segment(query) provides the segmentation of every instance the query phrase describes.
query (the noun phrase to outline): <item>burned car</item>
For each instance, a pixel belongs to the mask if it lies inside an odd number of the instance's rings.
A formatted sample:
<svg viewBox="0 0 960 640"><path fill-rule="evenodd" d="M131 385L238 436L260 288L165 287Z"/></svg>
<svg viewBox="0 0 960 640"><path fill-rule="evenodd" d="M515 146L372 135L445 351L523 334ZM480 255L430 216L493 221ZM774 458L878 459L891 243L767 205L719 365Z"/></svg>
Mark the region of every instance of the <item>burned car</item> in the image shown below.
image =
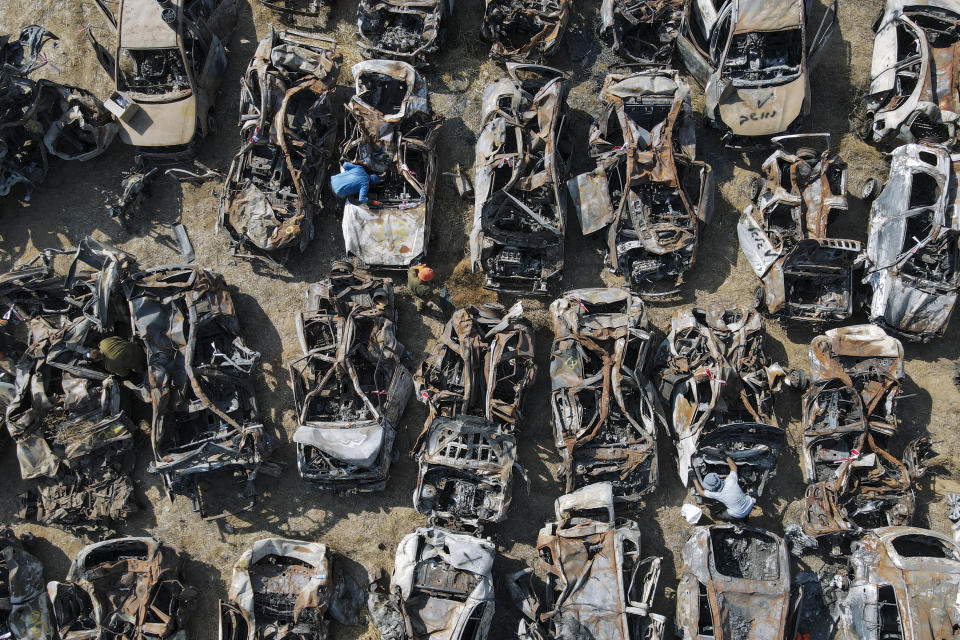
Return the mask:
<svg viewBox="0 0 960 640"><path fill-rule="evenodd" d="M46 585L54 615L54 624L62 640L83 640L100 637L160 640L166 639L177 640L186 636L185 625L197 594L195 589L184 585L180 558L174 550L151 538L128 537L104 541L90 545L81 550L71 564L64 582L53 581Z"/></svg>
<svg viewBox="0 0 960 640"><path fill-rule="evenodd" d="M243 553L234 567L227 601L220 601L219 640L244 640L264 638L279 640L326 640L329 636L330 618L346 625L357 625L364 594L353 579L341 571L324 544L278 538L265 538L257 541Z"/></svg>
<svg viewBox="0 0 960 640"><path fill-rule="evenodd" d="M523 399L535 375L532 325L522 315L522 306L518 303L506 314L501 306L492 304L458 309L446 325L435 350L422 364L416 375L417 397L429 405L430 413L415 450L419 465L419 480L413 495L416 510L448 525L479 527L481 523L503 521L510 503L517 444L515 431L521 416Z"/></svg>
<svg viewBox="0 0 960 640"><path fill-rule="evenodd" d="M926 0L922 2L903 0L889 0L873 26L875 34L870 87L852 118L855 130L862 139L883 145L924 141L935 141L952 147L958 136L957 121L960 116L957 75L954 69L960 22L960 5L954 0Z"/></svg>
<svg viewBox="0 0 960 640"><path fill-rule="evenodd" d="M693 475L701 484L704 476L712 472L723 478L730 472L725 458L731 457L738 467L738 480L743 490L755 496L761 495L768 480L775 474L777 455L786 443L784 429L778 426L773 410L774 395L788 375L780 365L771 361L763 349L765 331L762 318L756 310L719 302L703 307L675 311L671 321L671 329L663 344L660 357L665 363L658 376L661 395L669 405L673 436L677 452L679 477L686 487ZM792 386L801 386L803 377L800 371L791 371L789 375Z"/></svg>
<svg viewBox="0 0 960 640"><path fill-rule="evenodd" d="M808 536L842 538L878 526L911 524L915 507L914 482L925 474L924 460L931 454L929 440L922 438L909 442L900 460L888 450L888 441L896 434L899 424L896 408L904 376L902 343L873 325L860 325L831 330L813 340L810 347L811 383L803 398L804 478L809 485L804 501L802 528Z"/></svg>
<svg viewBox="0 0 960 640"><path fill-rule="evenodd" d="M146 386L151 410L150 435L154 458L151 470L161 475L168 496L186 495L202 518L216 518L252 507L256 500L255 479L259 473L276 473L280 469L266 460L276 444L261 422L252 381L259 370L260 354L246 346L240 336L240 324L230 292L222 276L195 265L176 265L153 268L132 275L122 283L130 310L134 335L144 344L147 360Z"/></svg>
<svg viewBox="0 0 960 640"><path fill-rule="evenodd" d="M685 544L682 555L683 566L676 598L676 622L678 634L685 640L710 637L721 639L758 640L792 637L788 627L790 612L791 571L787 547L782 538L764 529L729 524L696 527Z"/></svg>
<svg viewBox="0 0 960 640"><path fill-rule="evenodd" d="M599 36L608 44L634 62L643 63L669 63L673 55L676 39L683 23L685 8L685 0L603 0L600 11L601 21Z"/></svg>
<svg viewBox="0 0 960 640"><path fill-rule="evenodd" d="M485 10L480 32L482 40L491 43L490 58L503 61L541 63L547 57L553 54L562 40L570 17L571 0L485 0Z"/></svg>
<svg viewBox="0 0 960 640"><path fill-rule="evenodd" d="M654 556L644 558L641 554L641 535L637 522L615 518L613 488L609 483L597 483L560 497L555 501L556 521L540 529L537 542L539 560L547 575L546 593L540 597L532 586L521 581L531 573L529 569L514 575L509 586L514 601L521 604L522 614L518 636L522 640L560 640L570 638L602 638L606 640L659 640L664 637L665 618L650 611L657 589L660 573L661 558Z"/></svg>
<svg viewBox="0 0 960 640"><path fill-rule="evenodd" d="M159 159L181 159L192 155L195 141L215 131L214 106L218 90L227 68L226 42L232 34L237 20L238 0L121 0L118 15L112 13L103 0L97 0L97 5L115 31L116 43L113 53L97 41L91 28L86 31L100 64L114 83L114 91L104 104L118 119L120 141L137 148L141 154Z"/></svg>
<svg viewBox="0 0 960 640"><path fill-rule="evenodd" d="M454 0L360 0L358 7L357 19L358 31L358 43L365 58L390 59L400 60L419 66L425 64L427 56L437 53L442 45L449 21L453 13Z"/></svg>
<svg viewBox="0 0 960 640"><path fill-rule="evenodd" d="M282 261L293 247L303 251L314 235L314 219L321 205L321 193L334 152L338 124L332 108L332 98L342 59L334 41L301 32L275 31L271 28L269 35L260 42L244 77L240 111L241 148L231 163L220 199L217 224L230 234L232 252L245 256L272 259L275 255Z"/></svg>
<svg viewBox="0 0 960 640"><path fill-rule="evenodd" d="M493 567L497 549L492 541L438 528L418 528L415 532L404 536L397 549L394 568L388 586L375 581L368 598L368 614L380 638L387 640L486 640L495 610Z"/></svg>
<svg viewBox="0 0 960 640"><path fill-rule="evenodd" d="M296 317L297 332L303 355L289 365L298 423L293 439L297 446L298 469L302 477L321 488L346 492L383 490L388 479L397 427L413 388L411 375L400 361L405 349L396 336L396 315L392 282L355 273L348 264L337 264L328 280L309 285L306 296L306 309Z"/></svg>
<svg viewBox="0 0 960 640"><path fill-rule="evenodd" d="M883 638L926 640L955 637L956 633L956 605L960 589L960 548L944 534L928 530L910 527L884 527L867 533L853 545L845 578L847 582L838 605L841 637L847 640L873 640Z"/></svg>
<svg viewBox="0 0 960 640"><path fill-rule="evenodd" d="M24 548L24 541L29 542L31 536L18 537L11 528L5 525L0 525L0 592L3 596L0 602L0 636L17 640L54 640L54 636L50 607L47 597L43 577L43 566L37 558Z"/></svg>
<svg viewBox="0 0 960 640"><path fill-rule="evenodd" d="M687 12L677 44L684 65L705 91L705 112L710 121L723 131L723 139L730 146L742 147L765 146L771 136L797 129L810 110L810 74L837 24L837 0L823 16L813 37L807 32L808 10L817 3L807 0L693 0L687 4Z"/></svg>
<svg viewBox="0 0 960 640"><path fill-rule="evenodd" d="M562 458L561 468L567 492L596 482L609 482L618 500L635 501L656 488L659 478L656 440L658 425L667 426L655 388L648 375L653 356L653 340L642 299L620 289L582 289L569 292L549 305L555 327L550 367L552 393L551 398L555 444Z"/></svg>
<svg viewBox="0 0 960 640"><path fill-rule="evenodd" d="M633 71L628 66L626 71L611 73L606 76L601 94L605 107L590 129L590 155L595 159L596 169L569 180L568 186L584 235L606 228L606 265L613 271L624 275L632 289L646 296L664 296L676 293L685 273L694 263L702 224L708 223L712 208L712 172L709 165L696 159L695 124L690 105L690 89L675 72L664 69Z"/></svg>
<svg viewBox="0 0 960 640"><path fill-rule="evenodd" d="M559 280L563 266L563 243L565 238L567 194L564 188L570 156L566 129L567 87L564 73L551 68L509 63L507 67L509 76L486 86L482 100L481 131L476 145L474 182L475 192L473 227L470 233L469 243L472 268L486 275L486 287L507 292L545 294L549 285Z"/></svg>
<svg viewBox="0 0 960 640"><path fill-rule="evenodd" d="M122 332L126 318L116 312L124 309L119 283L124 274L133 266L133 257L88 238L82 242L65 277L55 271L54 259L60 251L44 251L35 261L2 277L0 301L28 325L28 346L17 363L14 392L6 412L6 427L15 444L22 478L35 481L20 499L20 516L78 531L104 531L137 510L132 479L135 463L133 444L134 425L127 410L128 401L122 380L106 371L102 361L93 356L102 338Z"/></svg>
<svg viewBox="0 0 960 640"><path fill-rule="evenodd" d="M872 203L863 280L873 288L869 319L886 330L910 340L926 341L943 335L953 311L960 288L960 219L957 215L957 195L955 186L958 170L948 150L939 145L909 144L898 148L892 153L890 175L881 192ZM877 191L867 183L866 191Z"/></svg>
<svg viewBox="0 0 960 640"><path fill-rule="evenodd" d="M436 144L442 120L432 114L425 79L410 65L401 61L372 60L354 64L355 94L346 106L345 132L340 161L352 163L380 176L379 182L370 185L367 202L362 203L355 197L348 198L344 207L342 226L346 253L366 265L388 268L405 268L422 262L427 252L437 174L436 163Z"/></svg>
<svg viewBox="0 0 960 640"><path fill-rule="evenodd" d="M763 179L755 179L753 201L741 215L737 228L740 245L750 265L763 283L757 290L756 300L760 308L783 320L812 323L837 322L845 320L853 313L855 293L854 267L861 254L861 242L829 237L829 225L847 209L847 165L840 156L829 149L829 134L824 134L827 149L820 152L814 148L799 146L813 137L804 135L773 138L779 148L762 164Z"/></svg>

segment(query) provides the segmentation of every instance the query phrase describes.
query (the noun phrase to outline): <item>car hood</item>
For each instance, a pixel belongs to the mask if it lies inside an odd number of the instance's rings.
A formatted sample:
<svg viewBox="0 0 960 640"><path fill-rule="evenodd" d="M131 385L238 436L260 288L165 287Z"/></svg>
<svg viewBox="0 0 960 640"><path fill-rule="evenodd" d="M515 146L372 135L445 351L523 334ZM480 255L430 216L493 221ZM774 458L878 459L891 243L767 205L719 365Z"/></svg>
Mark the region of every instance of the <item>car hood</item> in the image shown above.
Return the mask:
<svg viewBox="0 0 960 640"><path fill-rule="evenodd" d="M789 83L768 87L733 87L720 99L718 104L721 119L736 136L768 136L786 131L790 124L803 112L808 86L806 74L801 73L799 77Z"/></svg>
<svg viewBox="0 0 960 640"><path fill-rule="evenodd" d="M141 147L159 147L185 145L193 140L197 128L196 97L192 94L184 98L169 102L137 102L139 108L128 123L118 119L120 127L119 136L124 143Z"/></svg>

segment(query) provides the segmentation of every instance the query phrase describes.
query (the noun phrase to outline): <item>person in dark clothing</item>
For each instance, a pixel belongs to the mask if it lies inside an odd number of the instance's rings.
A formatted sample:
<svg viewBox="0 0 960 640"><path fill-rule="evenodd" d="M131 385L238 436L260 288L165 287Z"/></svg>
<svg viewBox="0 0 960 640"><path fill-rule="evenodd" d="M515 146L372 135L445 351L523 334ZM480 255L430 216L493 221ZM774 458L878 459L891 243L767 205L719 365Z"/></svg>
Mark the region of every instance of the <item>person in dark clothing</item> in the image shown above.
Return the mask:
<svg viewBox="0 0 960 640"><path fill-rule="evenodd" d="M407 284L410 291L413 296L418 310L423 310L426 305L433 305L437 310L441 310L435 300L437 293L434 278L434 271L428 266L423 264L410 267L408 271L408 279Z"/></svg>
<svg viewBox="0 0 960 640"><path fill-rule="evenodd" d="M343 164L340 173L331 176L331 187L337 197L342 198L357 195L359 202L366 203L370 185L379 183L380 177L375 174L369 174L363 166L353 164L348 162ZM374 199L370 204L379 205Z"/></svg>
<svg viewBox="0 0 960 640"><path fill-rule="evenodd" d="M143 349L135 342L114 336L110 336L100 341L97 349L92 349L89 356L93 360L102 360L106 371L121 378L127 378L134 374L142 374L146 369L146 356Z"/></svg>

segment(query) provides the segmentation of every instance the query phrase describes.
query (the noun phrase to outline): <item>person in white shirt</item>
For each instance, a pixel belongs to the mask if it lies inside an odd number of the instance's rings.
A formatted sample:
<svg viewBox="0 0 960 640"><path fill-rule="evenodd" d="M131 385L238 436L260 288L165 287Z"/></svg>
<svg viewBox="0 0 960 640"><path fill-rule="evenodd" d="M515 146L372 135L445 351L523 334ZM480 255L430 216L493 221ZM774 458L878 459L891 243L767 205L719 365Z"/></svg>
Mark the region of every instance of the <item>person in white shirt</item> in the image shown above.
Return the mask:
<svg viewBox="0 0 960 640"><path fill-rule="evenodd" d="M708 473L704 478L702 486L694 475L693 480L695 488L700 495L706 498L719 501L725 506L726 510L722 517L732 520L741 520L746 518L750 513L756 502L755 498L745 493L739 485L737 466L731 458L727 456L726 461L730 467L730 472L723 481L716 473Z"/></svg>

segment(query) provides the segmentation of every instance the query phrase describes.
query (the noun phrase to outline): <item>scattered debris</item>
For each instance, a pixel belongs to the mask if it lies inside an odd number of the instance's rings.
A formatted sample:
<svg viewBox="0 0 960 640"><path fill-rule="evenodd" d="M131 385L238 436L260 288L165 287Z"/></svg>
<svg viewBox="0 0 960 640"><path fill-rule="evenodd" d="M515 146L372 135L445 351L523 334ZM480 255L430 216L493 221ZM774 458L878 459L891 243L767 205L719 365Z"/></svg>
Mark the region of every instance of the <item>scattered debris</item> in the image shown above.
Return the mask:
<svg viewBox="0 0 960 640"><path fill-rule="evenodd" d="M603 0L600 11L601 23L599 33L600 37L618 51L634 62L641 63L670 63L673 56L675 42L683 22L686 4L684 0Z"/></svg>
<svg viewBox="0 0 960 640"><path fill-rule="evenodd" d="M319 17L325 5L321 0L259 0L261 4L275 11L289 15L295 15L309 17Z"/></svg>
<svg viewBox="0 0 960 640"><path fill-rule="evenodd" d="M461 199L468 200L474 198L474 190L467 173L458 162L450 172L444 172L444 174L452 177L456 189Z"/></svg>
<svg viewBox="0 0 960 640"><path fill-rule="evenodd" d="M584 235L606 228L606 261L608 268L625 276L631 289L646 297L661 297L676 294L686 272L694 263L702 224L708 223L712 210L713 192L711 166L696 159L695 124L690 105L690 90L676 72L655 68L607 75L600 95L606 106L590 129L590 154L596 161L596 169L571 179L568 186Z"/></svg>
<svg viewBox="0 0 960 640"><path fill-rule="evenodd" d="M358 29L358 45L366 58L403 60L416 66L424 66L427 56L438 52L444 40L448 22L453 14L454 0L360 0L358 7L357 21Z"/></svg>
<svg viewBox="0 0 960 640"><path fill-rule="evenodd" d="M861 242L828 237L828 226L847 209L847 165L838 154L830 151L830 134L773 137L778 149L762 164L763 180L740 219L738 229L740 246L752 268L763 283L756 293L761 308L784 320L815 323L844 321L853 313L855 291L853 269L861 254ZM802 144L816 144L819 140L826 142L823 152Z"/></svg>
<svg viewBox="0 0 960 640"><path fill-rule="evenodd" d="M543 63L544 59L553 54L563 38L570 15L570 0L485 0L485 11L481 28L481 39L492 44L489 57L503 61Z"/></svg>
<svg viewBox="0 0 960 640"><path fill-rule="evenodd" d="M474 221L469 241L472 268L486 274L486 287L507 292L546 294L549 286L560 279L563 266L563 249L566 221L566 190L562 188L567 175L570 152L566 129L567 105L567 88L564 74L553 68L507 63L509 76L487 86L484 92L481 117L482 129L476 145Z"/></svg>
<svg viewBox="0 0 960 640"><path fill-rule="evenodd" d="M118 218L123 222L137 214L140 209L143 197L150 193L152 181L158 169L157 167L145 167L141 162L131 172L125 172L121 185L121 189L114 204L109 206L110 217Z"/></svg>

